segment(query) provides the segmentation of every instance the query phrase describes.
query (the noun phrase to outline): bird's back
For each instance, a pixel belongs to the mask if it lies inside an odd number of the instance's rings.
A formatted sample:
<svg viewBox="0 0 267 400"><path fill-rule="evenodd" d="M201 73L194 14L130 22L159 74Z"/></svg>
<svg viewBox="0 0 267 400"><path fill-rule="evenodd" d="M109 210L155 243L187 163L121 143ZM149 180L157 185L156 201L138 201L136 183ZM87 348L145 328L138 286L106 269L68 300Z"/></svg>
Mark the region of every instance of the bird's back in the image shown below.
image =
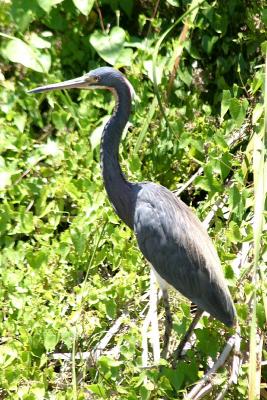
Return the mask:
<svg viewBox="0 0 267 400"><path fill-rule="evenodd" d="M134 228L140 249L162 279L192 301L201 309L208 312L217 319L229 326L233 325L235 317L235 311L231 296L225 282L217 253L206 231L200 221L185 204L166 188L149 182L138 184L134 217Z"/></svg>

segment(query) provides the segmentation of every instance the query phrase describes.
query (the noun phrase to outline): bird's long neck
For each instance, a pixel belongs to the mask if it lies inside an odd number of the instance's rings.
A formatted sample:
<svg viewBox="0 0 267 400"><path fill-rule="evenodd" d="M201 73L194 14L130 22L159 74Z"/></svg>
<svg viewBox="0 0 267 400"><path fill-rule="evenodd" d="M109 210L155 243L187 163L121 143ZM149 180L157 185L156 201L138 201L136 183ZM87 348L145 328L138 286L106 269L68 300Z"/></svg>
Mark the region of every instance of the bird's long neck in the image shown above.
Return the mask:
<svg viewBox="0 0 267 400"><path fill-rule="evenodd" d="M126 180L122 172L119 162L119 145L122 133L128 121L131 110L131 95L130 90L127 84L123 79L118 84L118 88L111 90L115 94L116 104L113 114L103 130L101 142L101 165L104 184L109 198L114 207L116 212L119 216L129 227L133 228L132 217L132 184Z"/></svg>

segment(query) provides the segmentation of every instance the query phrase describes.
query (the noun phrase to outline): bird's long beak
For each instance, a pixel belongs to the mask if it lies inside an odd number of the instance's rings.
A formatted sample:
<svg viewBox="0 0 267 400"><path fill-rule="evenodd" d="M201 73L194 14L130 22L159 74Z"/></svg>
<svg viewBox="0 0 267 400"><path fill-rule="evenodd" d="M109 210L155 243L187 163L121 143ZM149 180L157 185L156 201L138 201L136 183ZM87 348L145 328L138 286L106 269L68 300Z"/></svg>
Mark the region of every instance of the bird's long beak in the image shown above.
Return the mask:
<svg viewBox="0 0 267 400"><path fill-rule="evenodd" d="M64 89L79 88L79 89L86 88L92 88L91 83L92 85L92 81L89 76L84 75L84 76L77 78L57 83L38 87L28 91L27 93L39 93L60 89L60 90Z"/></svg>

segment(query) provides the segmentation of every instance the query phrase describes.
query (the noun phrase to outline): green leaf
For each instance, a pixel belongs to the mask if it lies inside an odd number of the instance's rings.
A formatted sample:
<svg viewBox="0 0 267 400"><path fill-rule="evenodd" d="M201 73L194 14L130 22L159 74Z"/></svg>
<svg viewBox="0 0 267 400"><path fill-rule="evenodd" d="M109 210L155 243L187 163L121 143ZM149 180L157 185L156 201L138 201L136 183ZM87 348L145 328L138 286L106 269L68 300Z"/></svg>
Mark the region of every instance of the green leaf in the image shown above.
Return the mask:
<svg viewBox="0 0 267 400"><path fill-rule="evenodd" d="M106 390L104 386L101 384L89 384L91 385L87 385L87 389L93 393L97 395L103 397L101 398L106 398L107 396Z"/></svg>
<svg viewBox="0 0 267 400"><path fill-rule="evenodd" d="M211 54L213 47L218 40L219 38L216 36L211 37L205 34L204 34L202 38L202 46L205 52L209 55Z"/></svg>
<svg viewBox="0 0 267 400"><path fill-rule="evenodd" d="M253 111L252 118L252 123L255 124L256 124L259 119L263 113L264 111L264 105L259 103L257 103Z"/></svg>
<svg viewBox="0 0 267 400"><path fill-rule="evenodd" d="M149 79L153 82L153 65L152 60L147 60L143 62L144 68L147 74ZM162 63L158 63L155 69L155 75L157 83L160 84L161 82L164 68L164 64Z"/></svg>
<svg viewBox="0 0 267 400"><path fill-rule="evenodd" d="M238 243L242 241L242 237L240 231L239 225L233 221L232 220L229 224L229 227L226 233L227 238L233 243Z"/></svg>
<svg viewBox="0 0 267 400"><path fill-rule="evenodd" d="M44 335L44 346L47 351L51 351L54 350L58 342L58 335L54 334L51 329L49 329L45 331L43 335Z"/></svg>
<svg viewBox="0 0 267 400"><path fill-rule="evenodd" d="M179 68L177 72L178 72L178 75L181 80L188 86L190 86L192 79L192 77L187 68L181 69L183 68Z"/></svg>
<svg viewBox="0 0 267 400"><path fill-rule="evenodd" d="M3 56L13 62L19 63L23 65L28 68L32 69L39 72L49 72L51 60L49 55L44 55L43 57L39 57L42 55L33 50L32 48L20 39L13 39L9 40L6 46L2 48L1 52L2 52Z"/></svg>
<svg viewBox="0 0 267 400"><path fill-rule="evenodd" d="M225 153L221 156L220 160L220 164L221 174L222 179L225 180L225 179L228 175L231 169L231 164L232 158L229 153Z"/></svg>
<svg viewBox="0 0 267 400"><path fill-rule="evenodd" d="M125 13L126 13L128 17L131 17L133 9L134 4L134 0L130 0L124 1L126 0L120 0L120 6Z"/></svg>
<svg viewBox="0 0 267 400"><path fill-rule="evenodd" d="M167 0L167 4L168 2L171 6L175 7L179 7L180 5L180 1L178 0Z"/></svg>
<svg viewBox="0 0 267 400"><path fill-rule="evenodd" d="M73 0L73 2L76 7L80 12L86 16L88 16L92 9L94 4L94 0Z"/></svg>
<svg viewBox="0 0 267 400"><path fill-rule="evenodd" d="M37 0L37 2L42 9L48 14L49 14L53 6L54 6L64 1L62 0Z"/></svg>
<svg viewBox="0 0 267 400"><path fill-rule="evenodd" d="M46 40L40 36L39 37L36 33L32 32L30 37L29 44L33 47L42 49L46 48L50 48L51 47L51 43L47 40Z"/></svg>
<svg viewBox="0 0 267 400"><path fill-rule="evenodd" d="M100 31L95 31L90 37L90 43L95 49L101 58L102 58L107 62L112 65L119 64L120 66L127 65L131 65L132 49L124 49L125 38L126 36L125 32L122 28L118 27L113 27L108 35L103 33Z"/></svg>
<svg viewBox="0 0 267 400"><path fill-rule="evenodd" d="M14 123L17 127L20 132L22 133L24 130L24 129L26 122L27 118L27 114L25 113L20 113L22 114L17 114L14 118Z"/></svg>
<svg viewBox="0 0 267 400"><path fill-rule="evenodd" d="M213 194L217 192L221 192L222 190L222 186L220 182L216 177L214 174L213 167L210 165L206 167L204 167L204 176L196 177L195 182L196 186L208 192L210 192L210 194Z"/></svg>
<svg viewBox="0 0 267 400"><path fill-rule="evenodd" d="M236 98L231 98L229 104L229 109L231 116L234 120L237 127L240 127L243 123L245 119L246 115L246 112L249 104L247 100L248 99L242 99L240 100Z"/></svg>
<svg viewBox="0 0 267 400"><path fill-rule="evenodd" d="M262 71L257 71L253 79L253 81L251 87L252 93L255 94L258 90L260 88L263 86L263 75Z"/></svg>
<svg viewBox="0 0 267 400"><path fill-rule="evenodd" d="M262 13L261 17L262 15L262 20L266 27L267 27L267 8L265 8L263 9L261 15Z"/></svg>
<svg viewBox="0 0 267 400"><path fill-rule="evenodd" d="M85 233L80 232L77 228L71 230L71 236L73 244L74 244L75 250L79 256L82 256L86 248L86 242L87 242Z"/></svg>
<svg viewBox="0 0 267 400"><path fill-rule="evenodd" d="M182 384L184 380L184 375L183 371L179 371L179 373L177 373L177 370L175 370L167 368L165 369L164 367L164 374L168 379L174 389L178 391L181 387Z"/></svg>
<svg viewBox="0 0 267 400"><path fill-rule="evenodd" d="M230 102L231 98L231 94L229 90L223 90L223 95L221 105L221 121L222 121L224 116L227 112L229 109Z"/></svg>
<svg viewBox="0 0 267 400"><path fill-rule="evenodd" d="M34 384L31 388L30 390L33 395L33 399L36 400L44 400L45 398L45 389L44 384L40 383L38 384Z"/></svg>
<svg viewBox="0 0 267 400"><path fill-rule="evenodd" d="M236 185L233 185L233 187L230 187L229 190L229 205L230 205L233 212L237 212L237 211L239 208L241 200L240 190L238 189Z"/></svg>
<svg viewBox="0 0 267 400"><path fill-rule="evenodd" d="M95 128L93 132L90 135L90 141L92 149L93 150L100 144L103 130L106 124L110 118L110 116L107 116L103 117L101 124Z"/></svg>
<svg viewBox="0 0 267 400"><path fill-rule="evenodd" d="M34 229L34 222L33 213L25 210L25 207L21 207L19 214L18 213L17 223L13 231L13 233L23 233L27 234L31 233Z"/></svg>
<svg viewBox="0 0 267 400"><path fill-rule="evenodd" d="M11 183L11 178L12 174L8 171L4 170L5 171L0 171L0 191L6 188L6 186L10 185Z"/></svg>
<svg viewBox="0 0 267 400"><path fill-rule="evenodd" d="M112 299L107 299L109 300L105 301L105 307L107 316L111 319L114 319L116 316L117 307L115 301Z"/></svg>
<svg viewBox="0 0 267 400"><path fill-rule="evenodd" d="M14 308L18 309L22 309L24 305L25 301L23 297L22 297L18 294L12 295L11 293L9 296L11 303L12 304Z"/></svg>
<svg viewBox="0 0 267 400"><path fill-rule="evenodd" d="M47 252L43 251L39 251L35 253L34 252L32 253L27 254L27 259L29 263L32 268L37 269L47 265L48 260L48 256Z"/></svg>
<svg viewBox="0 0 267 400"><path fill-rule="evenodd" d="M224 14L215 13L214 16L212 23L214 30L218 33L220 33L224 35L227 29L228 21L228 17Z"/></svg>

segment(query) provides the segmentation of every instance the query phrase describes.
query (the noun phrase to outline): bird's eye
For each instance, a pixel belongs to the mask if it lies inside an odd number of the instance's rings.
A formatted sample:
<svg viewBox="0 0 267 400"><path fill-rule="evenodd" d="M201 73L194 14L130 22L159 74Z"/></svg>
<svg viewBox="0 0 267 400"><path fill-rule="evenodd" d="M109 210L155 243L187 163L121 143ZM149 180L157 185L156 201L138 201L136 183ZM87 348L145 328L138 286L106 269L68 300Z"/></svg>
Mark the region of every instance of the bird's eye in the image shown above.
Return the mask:
<svg viewBox="0 0 267 400"><path fill-rule="evenodd" d="M92 76L88 74L89 75L85 75L85 80L89 83L87 84L91 85L95 83L98 83L100 81L100 77L98 76Z"/></svg>

